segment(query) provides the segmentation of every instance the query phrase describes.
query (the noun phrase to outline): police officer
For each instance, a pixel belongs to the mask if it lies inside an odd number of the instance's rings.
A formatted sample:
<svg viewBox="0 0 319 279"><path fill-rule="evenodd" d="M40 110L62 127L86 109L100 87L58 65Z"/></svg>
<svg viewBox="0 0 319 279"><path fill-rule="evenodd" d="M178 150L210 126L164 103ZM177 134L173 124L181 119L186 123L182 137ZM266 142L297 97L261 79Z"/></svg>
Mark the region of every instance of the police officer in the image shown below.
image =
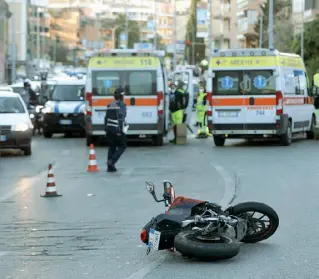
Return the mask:
<svg viewBox="0 0 319 279"><path fill-rule="evenodd" d="M206 138L211 135L210 134L207 126L206 125L207 106L206 101L206 97L207 95L204 81L200 81L199 85L200 85L199 93L198 94L196 107L197 121L199 122L199 126L200 128L197 133L197 137L200 138Z"/></svg>
<svg viewBox="0 0 319 279"><path fill-rule="evenodd" d="M114 96L115 100L107 106L107 109L105 119L105 128L107 135L109 145L107 167L107 172L116 172L117 170L115 166L116 163L124 152L126 148L126 137L124 132L125 120L126 115L127 111L126 106L123 101L124 99L124 90L121 86L114 90Z"/></svg>

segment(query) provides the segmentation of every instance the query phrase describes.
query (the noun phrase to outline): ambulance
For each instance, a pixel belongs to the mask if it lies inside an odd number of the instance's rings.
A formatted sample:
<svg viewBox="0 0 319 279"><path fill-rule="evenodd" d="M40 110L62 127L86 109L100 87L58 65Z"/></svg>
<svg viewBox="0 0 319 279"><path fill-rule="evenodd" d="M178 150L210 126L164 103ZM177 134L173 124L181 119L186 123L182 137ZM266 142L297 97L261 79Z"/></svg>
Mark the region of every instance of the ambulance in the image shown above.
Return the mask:
<svg viewBox="0 0 319 279"><path fill-rule="evenodd" d="M119 85L125 88L125 96L124 100L127 107L127 114L126 121L129 126L127 133L127 138L136 138L151 139L154 145L159 146L163 146L163 138L168 134L169 118L169 107L168 80L166 71L164 65L164 51L127 50L121 49L115 49L97 53L91 56L88 63L86 89L86 106L85 119L86 125L87 145L93 143L100 137L106 137L104 125L104 121L107 105L114 100L113 92Z"/></svg>
<svg viewBox="0 0 319 279"><path fill-rule="evenodd" d="M281 53L277 50L263 49L228 49L226 50L214 50L210 64L207 82L208 126L214 137L215 146L224 146L226 138L241 138L245 139L266 138L276 138L280 140L281 144L286 146L290 145L294 134L301 133L306 133L308 139L313 139L316 123L315 110L310 92L308 79L304 63L300 56L293 54Z"/></svg>

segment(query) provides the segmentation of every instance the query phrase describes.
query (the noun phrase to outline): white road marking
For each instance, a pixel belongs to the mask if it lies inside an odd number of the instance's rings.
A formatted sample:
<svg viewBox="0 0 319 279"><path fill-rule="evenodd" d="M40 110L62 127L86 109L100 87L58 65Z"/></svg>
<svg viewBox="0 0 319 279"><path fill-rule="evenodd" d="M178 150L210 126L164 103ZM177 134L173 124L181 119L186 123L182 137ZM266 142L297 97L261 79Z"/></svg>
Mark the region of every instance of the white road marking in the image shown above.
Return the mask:
<svg viewBox="0 0 319 279"><path fill-rule="evenodd" d="M33 185L41 180L42 176L46 175L48 171L46 170L43 171L37 175L29 178L21 178L19 182L17 187L14 189L1 196L0 197L0 203L5 201L20 193L21 193L32 187ZM55 162L54 164L53 162L54 166L53 171L56 166Z"/></svg>
<svg viewBox="0 0 319 279"><path fill-rule="evenodd" d="M8 252L0 251L0 258L10 253Z"/></svg>
<svg viewBox="0 0 319 279"><path fill-rule="evenodd" d="M161 257L149 264L145 266L145 267L134 273L130 276L124 279L142 279L159 266L164 261L166 257L165 256L161 256Z"/></svg>
<svg viewBox="0 0 319 279"><path fill-rule="evenodd" d="M236 196L237 186L237 178L236 176L232 176L225 168L219 165L216 165L212 163L211 164L219 174L222 178L224 180L225 188L224 196L223 197L219 203L222 207L222 209L226 209L230 203L234 200Z"/></svg>

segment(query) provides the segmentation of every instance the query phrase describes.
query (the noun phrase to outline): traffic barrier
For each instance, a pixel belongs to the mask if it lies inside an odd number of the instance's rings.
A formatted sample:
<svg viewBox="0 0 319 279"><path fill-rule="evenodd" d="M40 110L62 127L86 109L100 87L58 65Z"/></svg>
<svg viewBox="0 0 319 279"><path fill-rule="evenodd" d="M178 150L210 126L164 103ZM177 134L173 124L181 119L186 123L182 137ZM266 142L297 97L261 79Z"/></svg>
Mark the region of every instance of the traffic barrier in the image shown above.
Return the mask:
<svg viewBox="0 0 319 279"><path fill-rule="evenodd" d="M91 144L90 145L89 162L87 172L98 172L99 170L98 166L97 165L96 156L94 146L95 145Z"/></svg>
<svg viewBox="0 0 319 279"><path fill-rule="evenodd" d="M46 188L46 192L43 196L42 194L41 197L60 197L63 195L58 194L56 189L55 178L53 173L52 164L49 164L48 169L47 183Z"/></svg>

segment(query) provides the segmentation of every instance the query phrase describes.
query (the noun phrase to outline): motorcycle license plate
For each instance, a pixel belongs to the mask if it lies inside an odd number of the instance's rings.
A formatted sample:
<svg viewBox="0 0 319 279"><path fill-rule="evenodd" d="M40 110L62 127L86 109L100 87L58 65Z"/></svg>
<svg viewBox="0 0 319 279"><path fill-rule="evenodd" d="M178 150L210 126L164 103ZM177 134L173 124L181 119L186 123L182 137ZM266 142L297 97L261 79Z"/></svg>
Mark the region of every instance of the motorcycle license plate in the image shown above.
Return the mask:
<svg viewBox="0 0 319 279"><path fill-rule="evenodd" d="M149 234L149 241L148 246L154 250L158 250L159 249L159 245L160 241L161 232L157 231L153 229L150 229Z"/></svg>

